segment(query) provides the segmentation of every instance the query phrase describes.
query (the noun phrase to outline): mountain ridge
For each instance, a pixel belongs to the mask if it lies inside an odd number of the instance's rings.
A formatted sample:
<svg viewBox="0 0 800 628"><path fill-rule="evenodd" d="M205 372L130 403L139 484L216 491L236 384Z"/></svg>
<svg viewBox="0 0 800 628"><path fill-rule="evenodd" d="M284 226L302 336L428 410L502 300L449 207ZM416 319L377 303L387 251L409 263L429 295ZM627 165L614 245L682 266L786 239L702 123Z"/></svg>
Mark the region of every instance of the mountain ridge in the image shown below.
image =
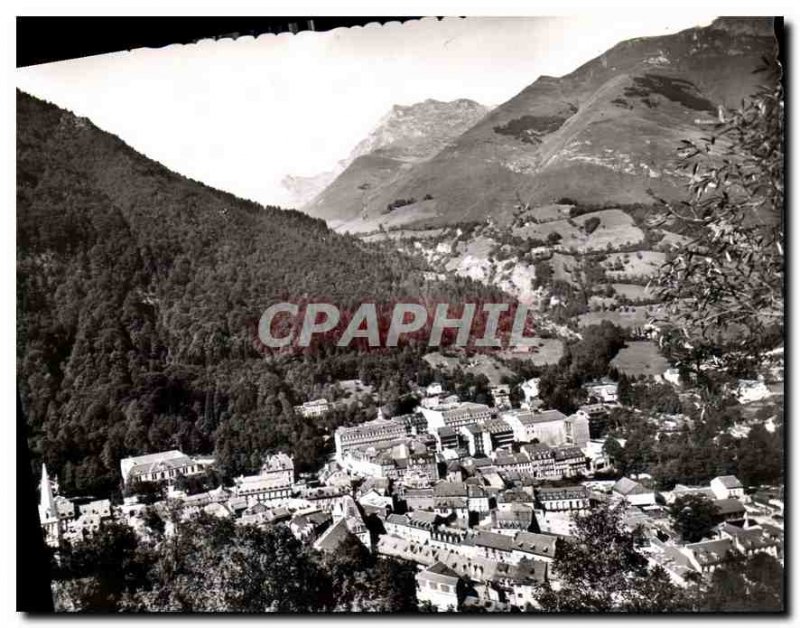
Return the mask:
<svg viewBox="0 0 800 628"><path fill-rule="evenodd" d="M398 377L398 360L413 365L413 353L364 355L339 350L295 357L270 355L258 342L256 332L260 314L273 302L324 299L345 309L363 301L390 303L403 298L446 300L474 291L464 283L427 281L423 262L330 230L324 222L297 211L259 205L186 178L141 155L117 137L60 108L17 91L17 384L28 427L32 458L58 475L65 494L102 495L119 489L119 460L125 456L178 448L190 454L213 452L224 474L237 474L258 468L264 452L277 447L293 453L298 467L317 468L325 454L326 425L294 417L291 406L321 393L319 382L360 377L378 386ZM357 409L341 415L340 420L360 420Z"/></svg>
<svg viewBox="0 0 800 628"><path fill-rule="evenodd" d="M357 232L404 225L433 226L508 216L519 203L547 204L564 197L583 202L650 203L652 194L674 199L682 193L686 182L673 164L680 140L700 136L715 121L719 106L734 106L755 90L758 79L752 72L766 58L774 59L776 44L770 18L722 18L705 27L688 29L675 34L623 41L563 77L541 76L443 148L436 156L400 171L372 195L358 194L359 185L372 183L344 172L306 210L339 229ZM407 202L396 209L396 201Z"/></svg>
<svg viewBox="0 0 800 628"><path fill-rule="evenodd" d="M290 193L296 205L305 209L308 204L312 215L317 196L360 157L379 151L383 156L397 161L396 168L402 168L404 163L414 163L432 157L449 141L477 122L488 112L489 108L465 97L446 102L430 98L410 105L394 105L378 122L368 135L357 144L344 159L340 160L332 170L308 177L288 175L282 180L283 187Z"/></svg>

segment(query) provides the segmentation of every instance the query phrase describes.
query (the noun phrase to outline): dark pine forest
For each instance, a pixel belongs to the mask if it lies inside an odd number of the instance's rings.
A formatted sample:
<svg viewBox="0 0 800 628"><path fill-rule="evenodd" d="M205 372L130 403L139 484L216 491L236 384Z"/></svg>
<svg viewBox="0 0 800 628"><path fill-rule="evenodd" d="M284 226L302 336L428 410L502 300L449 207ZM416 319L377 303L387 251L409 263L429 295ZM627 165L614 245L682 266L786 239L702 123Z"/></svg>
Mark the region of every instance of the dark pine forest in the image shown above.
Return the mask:
<svg viewBox="0 0 800 628"><path fill-rule="evenodd" d="M335 234L322 222L295 211L257 205L175 174L85 120L18 91L17 98L17 379L35 464L46 462L67 494L100 495L118 489L120 457L172 448L216 455L220 472L228 476L255 468L266 451L280 447L294 452L299 469L311 469L325 458L330 432L339 424L373 418L374 407L356 407L313 422L294 415L291 407L318 393L321 386L342 378L361 378L389 400L403 393L410 381L428 377L416 348L359 356L352 350L323 349L312 355L281 357L264 355L256 339L256 324L263 309L277 300L321 297L345 307L364 299L386 302L405 297L454 301L469 296L485 296L489 290L463 280L442 284L425 281L420 263L383 245L367 245L352 237Z"/></svg>

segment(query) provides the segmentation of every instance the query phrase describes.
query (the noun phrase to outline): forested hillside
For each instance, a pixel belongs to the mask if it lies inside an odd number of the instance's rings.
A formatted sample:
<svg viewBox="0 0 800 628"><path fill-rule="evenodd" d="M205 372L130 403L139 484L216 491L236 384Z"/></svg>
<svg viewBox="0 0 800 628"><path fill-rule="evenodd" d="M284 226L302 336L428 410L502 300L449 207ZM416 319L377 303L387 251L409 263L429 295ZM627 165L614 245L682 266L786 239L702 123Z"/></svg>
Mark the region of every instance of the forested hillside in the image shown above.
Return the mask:
<svg viewBox="0 0 800 628"><path fill-rule="evenodd" d="M85 120L18 91L17 196L17 346L18 386L29 426L32 452L58 474L65 493L98 494L118 486L118 461L122 456L177 447L191 453L216 451L223 471L233 473L255 466L265 450L277 446L292 447L302 468L321 455L325 426L292 416L291 404L303 401L316 384L342 377L364 377L380 391L399 391L407 374L414 373L418 356L411 350L361 361L340 353L279 360L260 354L255 341L256 324L263 309L277 300L319 297L346 306L359 300L386 301L408 295L448 299L477 288L466 281L446 286L425 283L419 261L330 232L323 222L293 211L258 206L172 173Z"/></svg>

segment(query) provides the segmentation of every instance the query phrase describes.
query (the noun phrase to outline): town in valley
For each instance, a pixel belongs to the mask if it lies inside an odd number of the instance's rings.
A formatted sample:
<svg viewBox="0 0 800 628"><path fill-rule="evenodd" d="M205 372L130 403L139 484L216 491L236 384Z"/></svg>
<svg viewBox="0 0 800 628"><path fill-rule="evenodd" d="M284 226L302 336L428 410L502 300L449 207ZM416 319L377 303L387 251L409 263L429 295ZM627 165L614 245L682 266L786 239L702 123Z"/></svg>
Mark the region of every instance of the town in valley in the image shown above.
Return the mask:
<svg viewBox="0 0 800 628"><path fill-rule="evenodd" d="M205 476L215 460L171 450L119 460L121 477L125 478L122 502L73 500L58 494L57 481L42 467L39 514L43 532L50 546L83 540L111 520L127 524L145 539L156 534L148 523L154 515L167 523L163 535L188 518L207 516L233 520L237 525L286 526L296 539L322 553L336 553L346 538L378 556L404 561L416 567L416 598L420 607L446 611L479 609L493 611L530 610L538 608L537 593L545 581L558 590L559 582L551 567L561 544L572 539L576 519L599 507L619 509L625 529L642 533L636 548L649 564L661 566L675 585L683 587L709 576L735 552L748 557L763 552L784 564L783 487L748 487L733 475L720 475L701 485L679 485L660 491L646 472L617 478L616 461L606 445L608 416L620 408L617 383L607 378L586 384L588 403L569 416L541 405L536 377L522 383L520 407L512 407L508 384L491 387L491 405L460 400L436 382L416 390L418 406L410 413L387 417L380 410L372 421L334 430L335 454L315 473L296 474L293 458L282 451L266 455L258 474L237 477L232 484L189 493L185 481ZM704 500L714 516L703 539L687 542L675 520L674 504L688 497ZM759 403L774 396L762 381L741 381L736 392L742 404ZM333 406L324 397L295 407L296 414L319 421ZM668 432L678 416L661 416L662 428ZM668 370L663 376L680 388L676 375Z"/></svg>

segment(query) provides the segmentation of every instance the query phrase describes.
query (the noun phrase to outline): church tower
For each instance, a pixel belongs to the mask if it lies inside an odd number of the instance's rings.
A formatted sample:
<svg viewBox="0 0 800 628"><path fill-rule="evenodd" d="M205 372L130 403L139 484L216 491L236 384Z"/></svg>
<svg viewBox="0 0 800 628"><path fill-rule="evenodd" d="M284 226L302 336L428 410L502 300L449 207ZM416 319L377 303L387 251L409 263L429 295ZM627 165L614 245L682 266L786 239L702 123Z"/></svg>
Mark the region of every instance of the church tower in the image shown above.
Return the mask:
<svg viewBox="0 0 800 628"><path fill-rule="evenodd" d="M45 542L49 545L54 546L58 546L61 534L60 523L53 493L53 487L47 472L45 463L42 466L42 476L40 486L40 493L39 514L40 524L45 534Z"/></svg>

